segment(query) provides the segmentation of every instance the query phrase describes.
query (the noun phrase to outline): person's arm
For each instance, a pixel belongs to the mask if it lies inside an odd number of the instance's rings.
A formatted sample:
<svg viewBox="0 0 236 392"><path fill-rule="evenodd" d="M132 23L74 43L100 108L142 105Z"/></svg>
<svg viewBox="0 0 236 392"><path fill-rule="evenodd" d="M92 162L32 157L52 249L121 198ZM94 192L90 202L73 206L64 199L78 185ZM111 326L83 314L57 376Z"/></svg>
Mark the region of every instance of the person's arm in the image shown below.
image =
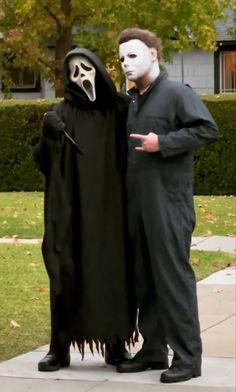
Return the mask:
<svg viewBox="0 0 236 392"><path fill-rule="evenodd" d="M162 135L158 135L158 148L163 157L165 158L180 154L194 149L202 145L213 142L219 138L219 131L217 126L209 111L201 100L188 85L180 85L176 95L176 103L175 101L177 119L181 126L178 130Z"/></svg>
<svg viewBox="0 0 236 392"><path fill-rule="evenodd" d="M65 126L55 111L50 111L45 113L43 121L42 132L42 136L38 144L35 146L33 154L34 155L34 159L39 170L45 175L49 173L51 168L54 155L55 152L62 140L64 136L64 132Z"/></svg>

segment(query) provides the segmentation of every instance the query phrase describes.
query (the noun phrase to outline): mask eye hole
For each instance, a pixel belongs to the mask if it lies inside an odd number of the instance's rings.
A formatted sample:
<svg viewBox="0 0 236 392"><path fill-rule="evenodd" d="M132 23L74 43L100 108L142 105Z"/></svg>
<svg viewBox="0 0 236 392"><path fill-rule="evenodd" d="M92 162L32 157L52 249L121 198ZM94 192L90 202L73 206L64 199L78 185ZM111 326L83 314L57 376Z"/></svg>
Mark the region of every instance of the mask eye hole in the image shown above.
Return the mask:
<svg viewBox="0 0 236 392"><path fill-rule="evenodd" d="M124 62L124 58L123 55L120 59L120 62L123 63Z"/></svg>
<svg viewBox="0 0 236 392"><path fill-rule="evenodd" d="M93 69L91 67L87 66L83 63L81 63L81 67L86 71L90 71Z"/></svg>
<svg viewBox="0 0 236 392"><path fill-rule="evenodd" d="M73 76L74 78L75 76L75 78L79 76L79 68L76 64L75 69Z"/></svg>

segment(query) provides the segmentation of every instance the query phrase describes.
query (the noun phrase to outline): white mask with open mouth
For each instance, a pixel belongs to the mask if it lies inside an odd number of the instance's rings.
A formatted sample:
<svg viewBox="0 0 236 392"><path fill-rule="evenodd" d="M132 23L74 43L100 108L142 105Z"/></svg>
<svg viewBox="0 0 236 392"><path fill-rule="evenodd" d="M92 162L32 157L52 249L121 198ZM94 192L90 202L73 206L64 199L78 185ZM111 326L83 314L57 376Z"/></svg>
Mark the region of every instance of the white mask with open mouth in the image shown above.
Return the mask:
<svg viewBox="0 0 236 392"><path fill-rule="evenodd" d="M85 56L81 55L75 55L70 58L69 61L70 76L70 80L75 83L80 87L81 87L86 94L90 101L96 101L95 80L96 70L92 63Z"/></svg>

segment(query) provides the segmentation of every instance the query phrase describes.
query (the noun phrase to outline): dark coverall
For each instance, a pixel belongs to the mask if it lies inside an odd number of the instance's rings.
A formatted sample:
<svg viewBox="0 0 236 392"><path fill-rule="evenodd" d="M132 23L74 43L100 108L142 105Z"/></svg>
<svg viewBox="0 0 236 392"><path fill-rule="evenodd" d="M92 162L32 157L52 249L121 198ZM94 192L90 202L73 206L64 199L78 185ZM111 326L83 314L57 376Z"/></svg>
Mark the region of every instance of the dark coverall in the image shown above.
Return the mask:
<svg viewBox="0 0 236 392"><path fill-rule="evenodd" d="M129 230L136 262L136 283L139 312L139 329L144 339L143 347L136 356L137 360L154 362L167 361L168 345L174 351L173 364L188 367L200 366L202 348L201 343L196 292L196 278L189 262L192 233L195 225L195 216L193 200L193 152L196 147L213 142L218 138L218 128L207 108L189 86L168 80L163 74L159 76L142 97L134 87L129 92L132 98L130 106L127 124L128 138L131 133L147 134L152 131L159 136L160 152L139 152L135 148L140 142L129 137L127 184L129 224Z"/></svg>

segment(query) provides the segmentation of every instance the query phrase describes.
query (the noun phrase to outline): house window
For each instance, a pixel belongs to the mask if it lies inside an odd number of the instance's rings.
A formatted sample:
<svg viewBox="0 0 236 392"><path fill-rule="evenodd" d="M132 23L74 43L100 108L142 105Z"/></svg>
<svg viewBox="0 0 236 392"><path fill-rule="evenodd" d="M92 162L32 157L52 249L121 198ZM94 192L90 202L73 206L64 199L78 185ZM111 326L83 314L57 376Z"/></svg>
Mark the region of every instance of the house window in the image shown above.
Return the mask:
<svg viewBox="0 0 236 392"><path fill-rule="evenodd" d="M14 91L39 91L40 87L40 81L39 77L36 72L26 67L18 69L12 69L11 71L11 75L14 86L11 90Z"/></svg>
<svg viewBox="0 0 236 392"><path fill-rule="evenodd" d="M8 70L10 73L12 81L14 84L12 88L9 90L12 92L39 92L41 87L40 84L40 75L34 71L27 67L23 67L23 68L16 69L12 68ZM1 90L5 92L4 76L2 79L2 83Z"/></svg>
<svg viewBox="0 0 236 392"><path fill-rule="evenodd" d="M14 88L34 88L36 85L36 76L35 72L27 68L23 68L21 69L13 70L11 73L12 79L14 83Z"/></svg>
<svg viewBox="0 0 236 392"><path fill-rule="evenodd" d="M220 54L219 62L220 72L220 93L232 93L236 92L236 51L232 50L229 51L221 51Z"/></svg>

